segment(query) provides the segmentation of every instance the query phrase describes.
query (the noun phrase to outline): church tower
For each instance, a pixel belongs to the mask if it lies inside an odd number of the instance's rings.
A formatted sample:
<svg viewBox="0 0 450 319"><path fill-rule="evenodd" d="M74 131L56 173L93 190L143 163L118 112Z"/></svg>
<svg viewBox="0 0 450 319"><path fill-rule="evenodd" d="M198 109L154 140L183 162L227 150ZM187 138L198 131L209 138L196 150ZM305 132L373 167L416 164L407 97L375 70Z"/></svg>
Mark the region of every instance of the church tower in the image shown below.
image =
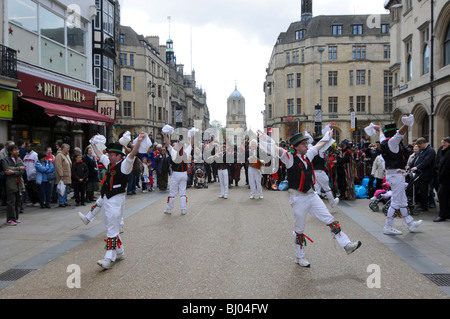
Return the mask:
<svg viewBox="0 0 450 319"><path fill-rule="evenodd" d="M306 25L308 24L312 17L312 0L301 0L301 21Z"/></svg>
<svg viewBox="0 0 450 319"><path fill-rule="evenodd" d="M247 130L245 110L245 99L241 93L237 89L237 84L234 90L229 97L227 101L227 105L226 128L241 128L245 131Z"/></svg>

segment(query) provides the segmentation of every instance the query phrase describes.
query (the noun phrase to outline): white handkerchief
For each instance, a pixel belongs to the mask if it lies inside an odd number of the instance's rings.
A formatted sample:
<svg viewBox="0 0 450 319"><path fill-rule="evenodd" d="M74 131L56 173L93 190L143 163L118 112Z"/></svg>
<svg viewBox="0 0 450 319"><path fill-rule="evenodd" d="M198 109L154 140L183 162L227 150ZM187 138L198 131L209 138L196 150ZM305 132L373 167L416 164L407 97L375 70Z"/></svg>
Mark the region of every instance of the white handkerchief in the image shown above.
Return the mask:
<svg viewBox="0 0 450 319"><path fill-rule="evenodd" d="M188 137L190 138L194 136L199 130L199 129L194 127L188 131Z"/></svg>
<svg viewBox="0 0 450 319"><path fill-rule="evenodd" d="M149 148L152 146L152 143L147 133L146 136L141 142L138 152L141 153L147 153ZM136 144L138 140L139 137L137 137L133 142L133 144Z"/></svg>
<svg viewBox="0 0 450 319"><path fill-rule="evenodd" d="M166 134L173 134L174 132L174 128L169 125L165 125L162 129L162 132Z"/></svg>
<svg viewBox="0 0 450 319"><path fill-rule="evenodd" d="M324 135L330 130L331 126L331 124L328 124L322 131L322 135Z"/></svg>
<svg viewBox="0 0 450 319"><path fill-rule="evenodd" d="M304 131L304 136L308 138L308 144L312 144L314 140L310 134L306 131Z"/></svg>
<svg viewBox="0 0 450 319"><path fill-rule="evenodd" d="M102 135L95 135L92 139L91 141L91 145L96 145L96 146L101 152L106 148L105 143L106 145L106 138Z"/></svg>
<svg viewBox="0 0 450 319"><path fill-rule="evenodd" d="M371 136L375 134L376 132L375 128L374 128L375 126L372 122L368 127L364 127L366 128L364 129L367 134L367 135Z"/></svg>
<svg viewBox="0 0 450 319"><path fill-rule="evenodd" d="M131 133L128 131L127 130L119 140L119 143L123 146L127 146L131 140Z"/></svg>
<svg viewBox="0 0 450 319"><path fill-rule="evenodd" d="M402 117L401 119L404 125L408 125L406 126L410 127L414 125L414 118L413 114L411 114L407 117Z"/></svg>

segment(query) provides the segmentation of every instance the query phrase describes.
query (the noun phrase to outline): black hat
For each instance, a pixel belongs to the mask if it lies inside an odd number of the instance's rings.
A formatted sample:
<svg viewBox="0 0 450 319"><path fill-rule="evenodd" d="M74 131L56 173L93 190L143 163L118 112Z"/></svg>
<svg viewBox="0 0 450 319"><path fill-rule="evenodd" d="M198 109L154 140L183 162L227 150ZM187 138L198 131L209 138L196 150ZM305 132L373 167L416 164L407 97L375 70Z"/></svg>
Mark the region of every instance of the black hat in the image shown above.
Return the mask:
<svg viewBox="0 0 450 319"><path fill-rule="evenodd" d="M385 125L384 134L385 136L390 137L394 136L396 132L398 129L396 124L394 123L390 124Z"/></svg>
<svg viewBox="0 0 450 319"><path fill-rule="evenodd" d="M107 150L108 153L112 152L120 154L124 156L125 156L125 154L123 150L123 146L119 143L110 143L106 150Z"/></svg>
<svg viewBox="0 0 450 319"><path fill-rule="evenodd" d="M299 143L300 143L305 140L308 140L308 137L305 137L303 134L299 133L295 135L290 139L290 145L294 146Z"/></svg>
<svg viewBox="0 0 450 319"><path fill-rule="evenodd" d="M318 143L321 139L322 141L323 136L316 136L318 137L314 137L314 143Z"/></svg>

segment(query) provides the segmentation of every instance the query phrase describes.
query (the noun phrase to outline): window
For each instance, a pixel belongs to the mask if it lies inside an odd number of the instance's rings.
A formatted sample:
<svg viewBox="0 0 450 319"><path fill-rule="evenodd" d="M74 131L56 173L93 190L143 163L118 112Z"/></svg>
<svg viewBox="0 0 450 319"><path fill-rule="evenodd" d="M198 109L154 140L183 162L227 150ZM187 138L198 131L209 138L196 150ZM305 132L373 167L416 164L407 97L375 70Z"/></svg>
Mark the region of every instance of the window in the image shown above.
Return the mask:
<svg viewBox="0 0 450 319"><path fill-rule="evenodd" d="M392 112L392 75L390 71L384 71L384 113L388 113Z"/></svg>
<svg viewBox="0 0 450 319"><path fill-rule="evenodd" d="M120 34L120 38L119 39L120 43L124 43L125 41L125 34Z"/></svg>
<svg viewBox="0 0 450 319"><path fill-rule="evenodd" d="M446 36L444 42L444 66L450 64L450 22L448 26L447 25L447 29Z"/></svg>
<svg viewBox="0 0 450 319"><path fill-rule="evenodd" d="M391 56L390 45L384 45L384 59L390 59Z"/></svg>
<svg viewBox="0 0 450 319"><path fill-rule="evenodd" d="M131 77L129 76L123 76L123 90L130 91L131 91Z"/></svg>
<svg viewBox="0 0 450 319"><path fill-rule="evenodd" d="M390 28L389 24L381 24L381 34L390 34Z"/></svg>
<svg viewBox="0 0 450 319"><path fill-rule="evenodd" d="M273 117L272 104L269 104L268 111L268 118L272 118Z"/></svg>
<svg viewBox="0 0 450 319"><path fill-rule="evenodd" d="M64 35L65 26L64 19L54 14L41 6L40 11L40 29L41 35L46 37L59 43L65 45L65 33Z"/></svg>
<svg viewBox="0 0 450 319"><path fill-rule="evenodd" d="M343 31L343 25L333 25L332 28L332 34L335 35L342 35Z"/></svg>
<svg viewBox="0 0 450 319"><path fill-rule="evenodd" d="M298 64L300 62L299 51L293 51L292 53L292 57L293 63Z"/></svg>
<svg viewBox="0 0 450 319"><path fill-rule="evenodd" d="M114 37L114 5L108 1L107 0L103 0L103 31L109 35L113 37Z"/></svg>
<svg viewBox="0 0 450 319"><path fill-rule="evenodd" d="M129 101L123 101L123 116L126 117L131 117L132 115L132 103Z"/></svg>
<svg viewBox="0 0 450 319"><path fill-rule="evenodd" d="M127 54L125 54L121 53L120 56L120 66L127 66Z"/></svg>
<svg viewBox="0 0 450 319"><path fill-rule="evenodd" d="M134 54L130 54L130 66L133 67L134 67Z"/></svg>
<svg viewBox="0 0 450 319"><path fill-rule="evenodd" d="M336 71L329 71L328 74L328 85L331 86L337 86L338 72Z"/></svg>
<svg viewBox="0 0 450 319"><path fill-rule="evenodd" d="M411 81L412 79L412 54L411 56L412 50L412 41L410 37L409 39L405 41L406 53L406 62L407 60L406 67L406 75L407 81Z"/></svg>
<svg viewBox="0 0 450 319"><path fill-rule="evenodd" d="M349 85L352 86L354 85L354 72L355 71L351 70L349 72L349 77L350 81Z"/></svg>
<svg viewBox="0 0 450 319"><path fill-rule="evenodd" d="M364 96L357 96L356 99L356 112L365 112L366 97Z"/></svg>
<svg viewBox="0 0 450 319"><path fill-rule="evenodd" d="M329 46L328 49L328 59L331 60L336 60L337 58L337 46Z"/></svg>
<svg viewBox="0 0 450 319"><path fill-rule="evenodd" d="M337 113L338 105L338 97L329 97L328 99L329 113Z"/></svg>
<svg viewBox="0 0 450 319"><path fill-rule="evenodd" d="M301 51L301 62L304 63L305 61L305 51L303 48Z"/></svg>
<svg viewBox="0 0 450 319"><path fill-rule="evenodd" d="M423 52L422 63L423 61L423 74L425 74L429 73L430 69L430 53L429 46L427 45L425 45Z"/></svg>
<svg viewBox="0 0 450 319"><path fill-rule="evenodd" d="M109 92L112 93L114 92L114 84L113 86L114 80L114 60L109 58L105 56L103 56L103 91Z"/></svg>
<svg viewBox="0 0 450 319"><path fill-rule="evenodd" d="M407 61L407 81L411 81L412 79L412 59L411 55L409 55Z"/></svg>
<svg viewBox="0 0 450 319"><path fill-rule="evenodd" d="M300 30L295 31L295 38L296 40L300 40L304 38L306 31L307 30L302 29Z"/></svg>
<svg viewBox="0 0 450 319"><path fill-rule="evenodd" d="M297 73L297 77L296 82L297 82L296 84L297 88L300 88L301 86L301 73Z"/></svg>
<svg viewBox="0 0 450 319"><path fill-rule="evenodd" d="M13 23L18 25L25 29L29 30L36 33L38 32L37 4L29 0L8 0L8 12L9 22L13 22Z"/></svg>
<svg viewBox="0 0 450 319"><path fill-rule="evenodd" d="M356 25L352 25L352 34L355 35L362 35L363 33L363 25L361 24L354 24Z"/></svg>
<svg viewBox="0 0 450 319"><path fill-rule="evenodd" d="M356 85L365 85L366 71L364 70L356 70Z"/></svg>
<svg viewBox="0 0 450 319"><path fill-rule="evenodd" d="M297 98L297 111L296 109L297 113L296 111L297 114L301 114L301 100L302 100L301 98Z"/></svg>
<svg viewBox="0 0 450 319"><path fill-rule="evenodd" d="M290 64L290 54L288 51L286 54L286 64Z"/></svg>
<svg viewBox="0 0 450 319"><path fill-rule="evenodd" d="M350 110L354 109L354 98L355 97L351 96L349 98L349 108Z"/></svg>
<svg viewBox="0 0 450 319"><path fill-rule="evenodd" d="M288 74L287 77L287 88L294 88L294 75L292 74Z"/></svg>
<svg viewBox="0 0 450 319"><path fill-rule="evenodd" d="M99 67L95 67L94 70L94 85L98 88L96 89L101 89L101 68Z"/></svg>
<svg viewBox="0 0 450 319"><path fill-rule="evenodd" d="M366 46L353 46L353 59L366 59Z"/></svg>
<svg viewBox="0 0 450 319"><path fill-rule="evenodd" d="M293 115L294 113L294 99L288 99L287 102L287 114L289 115Z"/></svg>
<svg viewBox="0 0 450 319"><path fill-rule="evenodd" d="M6 0L7 16L6 20L10 23L4 26L6 30L10 29L11 35L8 39L8 46L17 51L22 53L20 59L25 62L38 66L85 81L92 70L88 70L87 56L85 56L86 50L86 38L87 32L84 28L86 27L86 23L76 24L71 14L65 19L64 14L60 15L56 13L56 10L48 9L34 1L28 0Z"/></svg>

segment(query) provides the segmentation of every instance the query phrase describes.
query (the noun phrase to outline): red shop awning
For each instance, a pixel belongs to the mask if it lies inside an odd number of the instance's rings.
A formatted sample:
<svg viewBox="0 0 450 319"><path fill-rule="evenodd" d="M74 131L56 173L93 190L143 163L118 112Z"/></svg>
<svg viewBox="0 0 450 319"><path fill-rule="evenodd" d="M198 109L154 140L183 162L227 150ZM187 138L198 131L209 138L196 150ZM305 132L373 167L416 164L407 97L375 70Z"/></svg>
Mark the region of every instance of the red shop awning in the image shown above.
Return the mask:
<svg viewBox="0 0 450 319"><path fill-rule="evenodd" d="M21 98L28 102L32 103L45 109L47 115L52 116L57 116L63 120L70 121L76 123L91 124L103 126L108 126L114 124L114 120L97 112L93 110L74 107L69 106L62 104L51 103L49 102L27 98Z"/></svg>

